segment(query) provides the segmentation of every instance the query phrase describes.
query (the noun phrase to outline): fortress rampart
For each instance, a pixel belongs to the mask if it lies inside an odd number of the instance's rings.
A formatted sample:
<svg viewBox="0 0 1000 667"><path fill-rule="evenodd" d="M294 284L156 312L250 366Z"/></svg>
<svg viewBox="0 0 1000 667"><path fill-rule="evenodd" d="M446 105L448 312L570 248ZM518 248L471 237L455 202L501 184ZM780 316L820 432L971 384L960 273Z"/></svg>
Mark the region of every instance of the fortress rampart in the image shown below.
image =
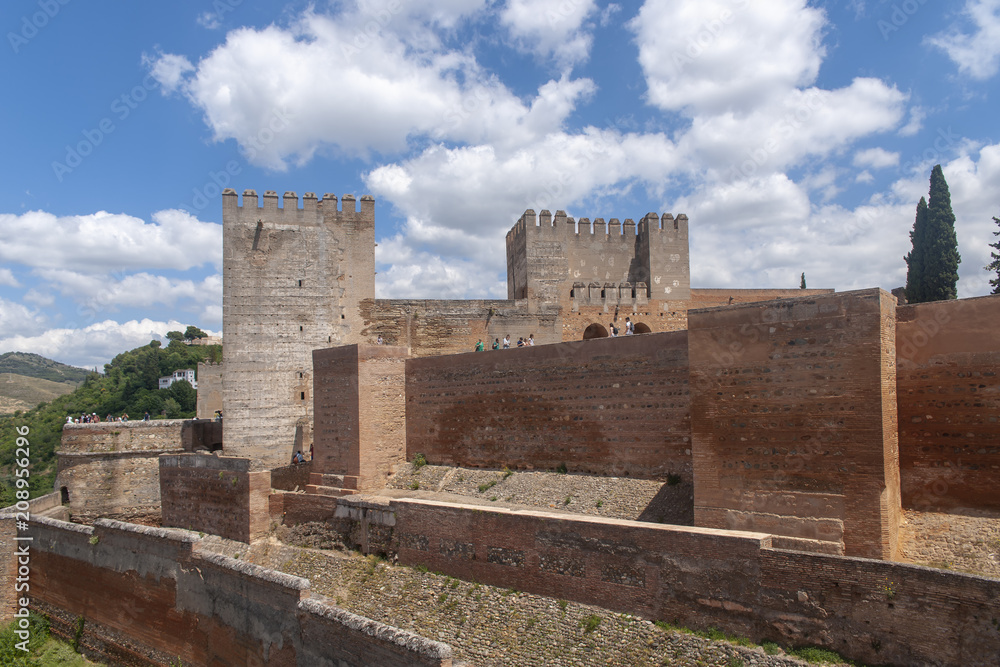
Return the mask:
<svg viewBox="0 0 1000 667"><path fill-rule="evenodd" d="M451 647L344 611L311 591L309 581L213 553L204 548L197 534L179 530L152 528L99 518L92 527L40 517L31 521L30 591L33 610L47 614L53 632L67 641L77 640L89 656L114 664L268 665L276 667L333 664L355 667L374 664L390 666L421 665L446 667L451 665ZM14 549L15 521L11 515L0 517L0 532L4 552ZM6 618L15 607L15 588L6 585L0 600ZM4 579L18 566L11 553L3 553ZM78 635L79 618L86 619Z"/></svg>

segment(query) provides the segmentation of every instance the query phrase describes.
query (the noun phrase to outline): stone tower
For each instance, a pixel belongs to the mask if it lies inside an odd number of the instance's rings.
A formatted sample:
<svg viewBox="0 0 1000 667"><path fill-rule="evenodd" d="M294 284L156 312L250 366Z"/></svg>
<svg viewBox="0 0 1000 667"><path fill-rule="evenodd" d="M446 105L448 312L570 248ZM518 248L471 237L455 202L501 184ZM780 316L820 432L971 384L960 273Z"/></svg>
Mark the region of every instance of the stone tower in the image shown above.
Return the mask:
<svg viewBox="0 0 1000 667"><path fill-rule="evenodd" d="M573 309L573 296L578 300L585 294L589 303L596 299L613 299L612 303L639 302L663 303L690 300L690 279L687 216L649 213L636 225L631 218L621 223L616 217L609 220L581 218L578 222L559 210L554 216L544 209L538 216L529 208L506 235L508 299L526 299L529 308L559 307L567 312Z"/></svg>
<svg viewBox="0 0 1000 667"><path fill-rule="evenodd" d="M223 393L224 439L227 454L262 459L268 466L286 465L297 448L307 452L312 441L312 350L360 342L359 302L374 298L374 198L363 196L357 211L354 195L345 195L339 208L337 196L326 193L320 201L314 193L304 193L301 209L295 192L285 192L281 208L275 191L265 191L262 207L254 190L244 190L242 206L235 191L227 188L223 194L224 264L223 327L225 332Z"/></svg>

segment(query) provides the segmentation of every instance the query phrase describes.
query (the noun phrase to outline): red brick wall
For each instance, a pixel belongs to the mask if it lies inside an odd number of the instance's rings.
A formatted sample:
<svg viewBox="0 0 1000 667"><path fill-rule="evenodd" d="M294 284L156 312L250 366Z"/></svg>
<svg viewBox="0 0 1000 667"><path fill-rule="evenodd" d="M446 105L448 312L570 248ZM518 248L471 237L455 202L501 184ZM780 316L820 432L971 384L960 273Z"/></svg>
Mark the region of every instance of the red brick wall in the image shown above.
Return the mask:
<svg viewBox="0 0 1000 667"><path fill-rule="evenodd" d="M81 645L90 657L116 664L169 664L178 659L184 664L211 665L312 666L327 660L346 665L451 665L450 647L332 608L323 597L310 599L309 582L203 550L194 534L98 519L93 528L48 519L32 521L31 592L33 607L51 616L53 632L72 639L76 617L86 619Z"/></svg>
<svg viewBox="0 0 1000 667"><path fill-rule="evenodd" d="M199 454L161 455L159 472L161 488L162 525L200 531L247 543L264 536L269 528L268 497L270 493L270 473L265 470L252 470L250 459Z"/></svg>
<svg viewBox="0 0 1000 667"><path fill-rule="evenodd" d="M1000 509L1000 377L1000 295L979 298L901 306L897 309L898 401L901 488L904 507L947 509L960 507Z"/></svg>
<svg viewBox="0 0 1000 667"><path fill-rule="evenodd" d="M680 623L695 628L716 627L760 641L770 639L793 645L821 645L870 664L994 665L1000 644L995 618L1000 618L1000 580L882 561L771 549L771 536L762 534L494 509L412 500L391 501L395 514L394 541L400 562L467 579Z"/></svg>
<svg viewBox="0 0 1000 667"><path fill-rule="evenodd" d="M408 460L422 452L431 463L467 466L555 469L564 464L573 472L661 479L672 473L691 480L688 405L686 333L677 332L592 340L410 360L406 364L406 443Z"/></svg>
<svg viewBox="0 0 1000 667"><path fill-rule="evenodd" d="M313 472L352 477L350 488L366 489L383 488L392 464L404 461L404 363L408 353L407 348L392 346L353 345L313 351L316 426L315 431Z"/></svg>
<svg viewBox="0 0 1000 667"><path fill-rule="evenodd" d="M895 525L898 521L898 494L885 490L894 475L896 434L884 419L892 412L894 379L886 369L894 357L893 314L895 299L888 293L875 289L689 312L696 526L766 531L793 539L784 543L810 549L806 540L836 544L842 541L845 554L890 559L896 551Z"/></svg>

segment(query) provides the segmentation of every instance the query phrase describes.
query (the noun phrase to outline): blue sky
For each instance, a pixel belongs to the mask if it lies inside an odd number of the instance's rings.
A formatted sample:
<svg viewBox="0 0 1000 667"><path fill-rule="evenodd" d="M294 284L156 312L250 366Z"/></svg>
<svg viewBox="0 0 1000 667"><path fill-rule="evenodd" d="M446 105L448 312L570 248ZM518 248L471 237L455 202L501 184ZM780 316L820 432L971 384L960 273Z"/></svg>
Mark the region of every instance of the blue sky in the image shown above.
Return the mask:
<svg viewBox="0 0 1000 667"><path fill-rule="evenodd" d="M959 296L986 295L994 215L1000 216L1000 134L996 111L1000 62L1000 1L732 0L617 2L595 0L408 0L289 3L240 1L136 3L71 0L7 0L3 13L0 197L0 349L28 351L80 366L102 365L117 353L191 324L221 332L221 188L375 195L379 296L443 298L506 297L504 235L525 208L563 210L576 217L639 218L649 211L686 213L691 220L692 284L697 287L797 287L803 271L810 287L890 289L902 285L914 211L934 164L941 163L951 189L961 255Z"/></svg>

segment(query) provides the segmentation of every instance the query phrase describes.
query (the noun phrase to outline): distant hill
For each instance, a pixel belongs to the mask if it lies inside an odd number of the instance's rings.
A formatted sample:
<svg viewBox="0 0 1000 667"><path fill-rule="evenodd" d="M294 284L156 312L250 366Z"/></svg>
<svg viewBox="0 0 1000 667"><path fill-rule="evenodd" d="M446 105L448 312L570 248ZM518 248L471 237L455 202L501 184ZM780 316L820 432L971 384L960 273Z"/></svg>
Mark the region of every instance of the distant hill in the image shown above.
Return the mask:
<svg viewBox="0 0 1000 667"><path fill-rule="evenodd" d="M10 352L0 355L0 415L29 410L41 403L50 401L60 396L70 393L85 380L89 371L64 364L33 353Z"/></svg>
<svg viewBox="0 0 1000 667"><path fill-rule="evenodd" d="M87 378L89 371L84 369L64 364L33 353L12 352L0 355L0 374L12 373L32 378L37 378L59 383L68 383L72 388L80 384Z"/></svg>
<svg viewBox="0 0 1000 667"><path fill-rule="evenodd" d="M44 379L6 372L0 375L0 415L29 410L42 402L48 402L58 397L73 392L77 384L66 382L55 382Z"/></svg>

